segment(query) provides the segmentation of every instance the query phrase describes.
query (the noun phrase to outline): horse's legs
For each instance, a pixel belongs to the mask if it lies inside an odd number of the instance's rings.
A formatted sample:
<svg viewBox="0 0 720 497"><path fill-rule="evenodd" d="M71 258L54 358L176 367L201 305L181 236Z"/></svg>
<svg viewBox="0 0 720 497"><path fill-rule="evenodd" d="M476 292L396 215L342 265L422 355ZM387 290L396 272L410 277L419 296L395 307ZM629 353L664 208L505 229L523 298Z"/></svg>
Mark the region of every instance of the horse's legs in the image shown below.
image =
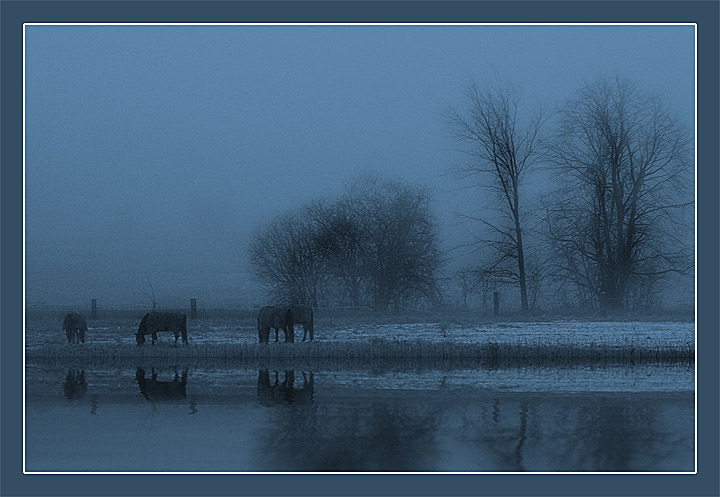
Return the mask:
<svg viewBox="0 0 720 497"><path fill-rule="evenodd" d="M157 340L157 334L158 333L154 332L152 334L152 344L154 345Z"/></svg>
<svg viewBox="0 0 720 497"><path fill-rule="evenodd" d="M275 328L276 336L276 338L275 342L278 342L279 338L279 328Z"/></svg>

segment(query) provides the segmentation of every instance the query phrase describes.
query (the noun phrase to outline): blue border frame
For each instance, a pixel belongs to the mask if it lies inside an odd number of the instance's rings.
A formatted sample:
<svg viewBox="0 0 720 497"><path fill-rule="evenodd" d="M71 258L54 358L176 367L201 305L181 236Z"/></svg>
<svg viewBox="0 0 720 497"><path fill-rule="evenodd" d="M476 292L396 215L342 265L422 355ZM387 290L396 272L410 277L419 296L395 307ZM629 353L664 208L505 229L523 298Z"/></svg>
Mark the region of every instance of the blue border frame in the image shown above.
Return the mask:
<svg viewBox="0 0 720 497"><path fill-rule="evenodd" d="M718 79L720 3L716 0L688 2L647 0L634 2L596 1L525 1L495 2L486 1L316 2L163 1L157 2L116 1L46 2L4 0L0 2L2 83L1 90L1 164L0 189L2 305L1 324L1 461L0 495L434 495L705 495L720 496L718 444L718 349L718 301L718 228L719 157L718 152ZM24 22L186 22L646 22L689 22L698 24L698 268L698 413L698 475L229 475L22 475L22 327L24 312L22 305L22 28Z"/></svg>

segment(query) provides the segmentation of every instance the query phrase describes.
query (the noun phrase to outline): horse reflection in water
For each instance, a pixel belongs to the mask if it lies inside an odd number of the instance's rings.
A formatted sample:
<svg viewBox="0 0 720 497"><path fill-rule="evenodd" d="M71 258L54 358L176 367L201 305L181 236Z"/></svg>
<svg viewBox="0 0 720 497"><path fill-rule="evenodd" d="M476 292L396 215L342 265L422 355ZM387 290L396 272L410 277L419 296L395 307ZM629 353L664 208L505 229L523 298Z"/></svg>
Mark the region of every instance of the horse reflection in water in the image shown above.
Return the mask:
<svg viewBox="0 0 720 497"><path fill-rule="evenodd" d="M181 377L176 370L172 381L158 381L158 375L153 367L150 378L145 378L145 369L137 367L136 378L141 394L149 401L153 402L158 401L169 401L182 400L186 398L187 373L187 369L184 369Z"/></svg>
<svg viewBox="0 0 720 497"><path fill-rule="evenodd" d="M277 371L274 371L274 380L271 384L271 376L268 369L259 370L258 383L258 399L262 405L270 406L277 404L312 405L314 392L314 377L312 372L308 374L302 372L303 380L302 387L296 389L295 382L295 371L285 371L283 381L279 382L279 375Z"/></svg>
<svg viewBox="0 0 720 497"><path fill-rule="evenodd" d="M85 379L85 370L77 370L69 369L63 387L64 396L70 400L74 400L82 398L87 393L88 385Z"/></svg>

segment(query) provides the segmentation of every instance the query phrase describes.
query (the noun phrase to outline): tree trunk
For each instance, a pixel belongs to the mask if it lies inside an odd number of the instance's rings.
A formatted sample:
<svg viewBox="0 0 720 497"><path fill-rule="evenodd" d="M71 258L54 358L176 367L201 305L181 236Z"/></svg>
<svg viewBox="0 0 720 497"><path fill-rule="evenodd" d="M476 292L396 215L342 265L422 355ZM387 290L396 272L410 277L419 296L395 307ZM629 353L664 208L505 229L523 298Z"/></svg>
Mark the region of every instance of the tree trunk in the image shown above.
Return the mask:
<svg viewBox="0 0 720 497"><path fill-rule="evenodd" d="M521 307L523 313L529 311L526 276L522 235L522 231L520 221L519 206L518 182L515 178L513 182L514 196L514 200L513 215L515 223L516 238L518 261L518 273L521 297Z"/></svg>
<svg viewBox="0 0 720 497"><path fill-rule="evenodd" d="M525 312L529 311L528 300L527 287L525 265L524 258L524 251L522 241L522 234L518 223L516 226L517 241L518 259L518 268L522 311Z"/></svg>

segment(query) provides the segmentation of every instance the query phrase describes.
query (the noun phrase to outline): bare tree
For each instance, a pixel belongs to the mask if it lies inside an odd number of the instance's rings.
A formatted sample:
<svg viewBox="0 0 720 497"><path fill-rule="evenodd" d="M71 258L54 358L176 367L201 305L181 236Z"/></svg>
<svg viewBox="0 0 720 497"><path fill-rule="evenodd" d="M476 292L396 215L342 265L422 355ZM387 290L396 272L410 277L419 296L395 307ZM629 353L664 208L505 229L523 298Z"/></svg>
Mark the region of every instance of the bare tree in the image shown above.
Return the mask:
<svg viewBox="0 0 720 497"><path fill-rule="evenodd" d="M476 294L480 295L483 311L488 309L490 297L493 292L497 291L508 282L504 279L504 273L495 271L492 267L484 266L479 266L475 267L468 267L454 272L453 279L460 288L463 305L463 309L467 309L467 297Z"/></svg>
<svg viewBox="0 0 720 497"><path fill-rule="evenodd" d="M339 294L336 299L340 302L347 303L355 307L363 303L362 297L368 284L363 265L363 235L360 222L356 214L347 201L341 201L330 204L315 201L307 209L308 216L316 226L318 250L324 262L326 270L330 278L335 281Z"/></svg>
<svg viewBox="0 0 720 497"><path fill-rule="evenodd" d="M524 217L521 207L523 179L527 170L536 163L539 157L538 137L543 123L542 113L526 119L522 118L519 111L519 98L517 90L509 87L492 90L479 88L475 83L470 83L466 93L469 103L469 111L462 113L450 108L449 115L452 130L458 138L467 144L466 153L472 157L472 162L460 170L462 180L467 182L467 187L491 190L495 195L492 206L498 215L495 219L484 216L473 218L484 223L494 234L493 238L481 240L494 248L497 258L495 266L505 266L512 260L514 267L510 274L519 285L522 311L528 311L528 301L525 248L523 239Z"/></svg>
<svg viewBox="0 0 720 497"><path fill-rule="evenodd" d="M622 307L632 285L638 286L636 279L645 278L648 291L652 289L651 280L663 274L688 270L691 266L680 232L682 227L675 214L690 203L682 198L683 174L688 171L688 139L677 120L657 97L645 95L626 80L611 82L601 80L585 86L561 113L561 125L551 151L553 161L557 164L560 187L547 205L549 232L559 257L556 267L557 274L572 281L580 292L592 295L603 310Z"/></svg>
<svg viewBox="0 0 720 497"><path fill-rule="evenodd" d="M360 227L362 252L362 265L373 306L378 309L385 309L391 304L398 306L418 300L437 301L439 297L437 282L437 273L442 261L438 243L437 229L430 211L430 196L427 190L393 181L383 181L377 178L363 178L350 185L343 201L352 212Z"/></svg>
<svg viewBox="0 0 720 497"><path fill-rule="evenodd" d="M151 280L146 276L150 290L150 294L146 293L148 292L143 292L146 297L151 301L153 310L156 310L157 302L156 296L154 290Z"/></svg>
<svg viewBox="0 0 720 497"><path fill-rule="evenodd" d="M441 260L435 224L430 213L430 196L426 190L391 181L375 179L356 180L341 199L331 204L314 202L300 213L279 218L257 234L250 247L250 256L256 276L268 286L271 296L275 299L316 305L320 302L348 302L352 305L369 304L378 309L387 309L392 303L396 306L421 300L434 301L438 300L437 273Z"/></svg>
<svg viewBox="0 0 720 497"><path fill-rule="evenodd" d="M250 257L256 276L267 284L270 296L276 300L317 305L324 276L320 251L318 249L315 227L302 215L286 215L275 220L264 230L257 234L250 247Z"/></svg>

